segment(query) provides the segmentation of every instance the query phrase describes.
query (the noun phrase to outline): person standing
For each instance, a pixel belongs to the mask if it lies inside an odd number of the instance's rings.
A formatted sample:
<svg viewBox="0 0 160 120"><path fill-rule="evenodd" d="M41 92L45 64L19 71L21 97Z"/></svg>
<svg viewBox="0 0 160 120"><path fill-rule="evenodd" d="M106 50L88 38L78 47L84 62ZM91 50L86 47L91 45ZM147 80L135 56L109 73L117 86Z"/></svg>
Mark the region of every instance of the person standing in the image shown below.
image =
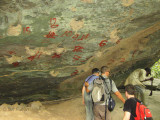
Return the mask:
<svg viewBox="0 0 160 120"><path fill-rule="evenodd" d="M90 91L89 93L87 88L94 80L99 78L99 74L100 72L98 68L94 68L93 70L92 68L92 75L88 76L86 79L84 84L82 88L82 102L85 106L86 110L86 120L94 120L93 107L93 103L91 94Z"/></svg>
<svg viewBox="0 0 160 120"><path fill-rule="evenodd" d="M124 84L124 86L129 85L127 84L131 84L135 86L135 92L136 90L135 97L141 100L143 104L147 105L146 104L145 95L145 85L141 82L149 81L149 80L153 82L153 77L149 76L150 74L151 76L151 70L150 68L147 68L143 69L137 69L130 74L126 80Z"/></svg>
<svg viewBox="0 0 160 120"><path fill-rule="evenodd" d="M125 95L127 99L124 105L123 112L124 110L124 113L123 120L135 120L134 117L136 117L136 106L138 99L134 97L136 96L134 95L135 93L135 89L133 85L129 84L125 86Z"/></svg>
<svg viewBox="0 0 160 120"><path fill-rule="evenodd" d="M106 101L102 103L100 102L98 102L94 103L93 112L94 110L94 120L111 120L111 114L109 110L108 109L108 102L109 96L108 96ZM118 90L113 80L112 81L112 88L111 90L111 86L109 78L110 69L106 66L105 66L101 67L101 69L102 77L106 80L102 81L105 82L104 87L106 87L108 90L105 96L109 95L109 94L112 90L116 96L124 103L125 103L125 99L123 98L121 94ZM94 82L91 83L87 88L88 90L87 91L91 93L93 89L94 83L95 82L103 79L95 79Z"/></svg>

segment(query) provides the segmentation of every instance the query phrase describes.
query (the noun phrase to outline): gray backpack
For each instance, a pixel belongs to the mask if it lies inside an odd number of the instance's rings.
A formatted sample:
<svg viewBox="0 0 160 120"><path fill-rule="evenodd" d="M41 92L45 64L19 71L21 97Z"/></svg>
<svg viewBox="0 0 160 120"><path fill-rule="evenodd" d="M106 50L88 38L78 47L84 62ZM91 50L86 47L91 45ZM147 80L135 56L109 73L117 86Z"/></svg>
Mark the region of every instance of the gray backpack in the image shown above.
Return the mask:
<svg viewBox="0 0 160 120"><path fill-rule="evenodd" d="M92 98L94 103L104 103L106 100L107 102L107 100L109 97L110 90L109 92L107 88L106 90L105 78L102 77L102 75L99 79L95 79L93 83Z"/></svg>

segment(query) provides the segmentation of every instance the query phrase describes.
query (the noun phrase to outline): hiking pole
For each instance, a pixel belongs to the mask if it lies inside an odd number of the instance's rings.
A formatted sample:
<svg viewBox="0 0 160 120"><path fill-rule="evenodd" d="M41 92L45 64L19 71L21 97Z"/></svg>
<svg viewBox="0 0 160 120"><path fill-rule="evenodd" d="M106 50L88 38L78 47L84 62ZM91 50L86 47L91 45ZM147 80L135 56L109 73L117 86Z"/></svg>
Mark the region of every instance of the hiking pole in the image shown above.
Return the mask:
<svg viewBox="0 0 160 120"><path fill-rule="evenodd" d="M150 96L152 96L153 86L153 79L151 82L151 91L149 95Z"/></svg>

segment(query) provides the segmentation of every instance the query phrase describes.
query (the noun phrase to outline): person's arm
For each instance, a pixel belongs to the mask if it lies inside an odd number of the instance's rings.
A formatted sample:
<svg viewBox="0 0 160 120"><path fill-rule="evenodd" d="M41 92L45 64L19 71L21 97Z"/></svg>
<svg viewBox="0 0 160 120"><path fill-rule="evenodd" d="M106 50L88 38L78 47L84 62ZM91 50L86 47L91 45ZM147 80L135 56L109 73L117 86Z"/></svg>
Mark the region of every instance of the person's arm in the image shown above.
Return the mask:
<svg viewBox="0 0 160 120"><path fill-rule="evenodd" d="M88 94L90 91L88 88L89 84L88 82L85 82L85 89Z"/></svg>
<svg viewBox="0 0 160 120"><path fill-rule="evenodd" d="M124 114L123 120L130 120L131 113L127 111L125 111Z"/></svg>
<svg viewBox="0 0 160 120"><path fill-rule="evenodd" d="M119 91L113 93L116 95L124 104L125 102L125 100Z"/></svg>
<svg viewBox="0 0 160 120"><path fill-rule="evenodd" d="M82 104L85 104L84 97L85 86L83 84L82 91Z"/></svg>
<svg viewBox="0 0 160 120"><path fill-rule="evenodd" d="M93 80L90 84L87 82L85 82L85 89L87 93L91 92L93 89L94 82Z"/></svg>
<svg viewBox="0 0 160 120"><path fill-rule="evenodd" d="M146 71L144 69L141 69L140 73L139 71L139 78L140 82L151 81L153 81L153 77L152 76L148 77L146 75Z"/></svg>
<svg viewBox="0 0 160 120"><path fill-rule="evenodd" d="M153 81L154 80L152 76L151 78L146 79L140 82L150 81Z"/></svg>
<svg viewBox="0 0 160 120"><path fill-rule="evenodd" d="M116 86L114 81L112 79L112 90L117 97L124 103L125 103L125 100L121 94L118 90Z"/></svg>

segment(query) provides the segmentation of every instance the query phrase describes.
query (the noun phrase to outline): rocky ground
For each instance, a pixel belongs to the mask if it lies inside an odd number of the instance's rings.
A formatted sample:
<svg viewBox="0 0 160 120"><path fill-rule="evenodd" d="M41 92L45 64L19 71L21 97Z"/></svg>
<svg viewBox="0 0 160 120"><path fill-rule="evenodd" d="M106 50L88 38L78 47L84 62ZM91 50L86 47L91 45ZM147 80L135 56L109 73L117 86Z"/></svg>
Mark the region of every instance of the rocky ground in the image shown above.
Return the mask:
<svg viewBox="0 0 160 120"><path fill-rule="evenodd" d="M47 101L40 103L42 102L37 101L26 105L27 104L23 104L17 105L19 104L10 105L4 104L0 106L0 120L85 120L85 112L84 105L82 105L81 96L79 96L79 97L65 101L57 102L59 101ZM147 96L148 103L148 107L149 107L153 115L154 120L160 120L160 107L159 109L160 103L160 91L153 91L153 95L152 96ZM120 100L116 99L114 95L113 97L115 98L116 102L116 106L113 112L112 113L112 120L122 120L123 116L123 105ZM124 96L124 90L121 90L122 95ZM150 91L148 90L145 92L149 95Z"/></svg>
<svg viewBox="0 0 160 120"><path fill-rule="evenodd" d="M21 104L16 103L13 105L6 104L2 104L0 107L0 120L85 120L85 108L83 104L82 105L82 100L81 96L77 96L77 97L71 99L58 101L47 101L41 102L37 101L26 104L21 103ZM160 120L160 96L160 92L157 87L160 83L160 81L159 79L155 79L154 82L154 88L153 95L151 96L149 96L150 92L150 90L146 90L146 98L148 102L148 107L151 110L153 117L154 120ZM123 116L123 105L121 101L117 99L115 95L113 95L114 98L116 102L116 106L114 110L111 114L112 114L112 120L122 120ZM120 89L120 91L125 98L124 92L124 89ZM150 84L150 82L146 82L145 84L149 86Z"/></svg>

